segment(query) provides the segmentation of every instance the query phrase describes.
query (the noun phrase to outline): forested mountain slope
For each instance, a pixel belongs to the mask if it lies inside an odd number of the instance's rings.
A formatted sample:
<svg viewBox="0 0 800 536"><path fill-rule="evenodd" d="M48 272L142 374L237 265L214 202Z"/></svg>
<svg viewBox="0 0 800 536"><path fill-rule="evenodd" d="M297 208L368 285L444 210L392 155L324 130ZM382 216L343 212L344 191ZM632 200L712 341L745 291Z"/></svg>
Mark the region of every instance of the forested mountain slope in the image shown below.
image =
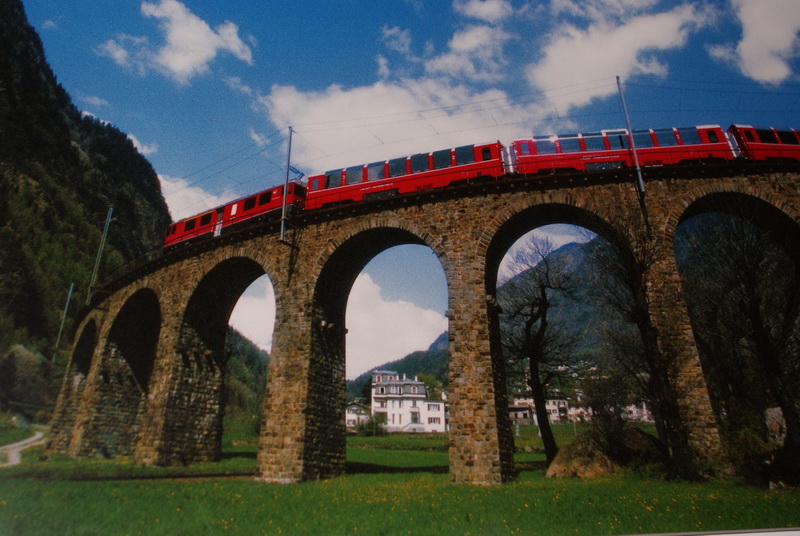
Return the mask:
<svg viewBox="0 0 800 536"><path fill-rule="evenodd" d="M155 172L147 160L139 154L128 137L116 128L91 117L84 117L61 86L47 63L40 38L29 24L20 0L1 0L0 5L0 356L13 344L20 343L48 352L55 340L70 283L74 282L76 287L73 304L81 304L85 299L107 211L113 206L114 218L110 228L103 268L105 272L158 246L171 219Z"/></svg>

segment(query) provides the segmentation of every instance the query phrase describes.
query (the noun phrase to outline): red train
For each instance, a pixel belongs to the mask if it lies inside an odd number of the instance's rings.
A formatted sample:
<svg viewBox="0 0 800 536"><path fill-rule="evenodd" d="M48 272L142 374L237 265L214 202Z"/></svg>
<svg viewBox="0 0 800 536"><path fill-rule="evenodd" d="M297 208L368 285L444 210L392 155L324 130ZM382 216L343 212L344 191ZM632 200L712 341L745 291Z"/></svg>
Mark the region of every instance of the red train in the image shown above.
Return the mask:
<svg viewBox="0 0 800 536"><path fill-rule="evenodd" d="M726 133L719 125L701 125L696 127L637 130L606 130L593 133L537 137L512 142L508 148L497 142L446 149L338 169L308 178L307 187L297 182L289 182L286 203L291 211L310 211L332 206L376 200L409 193L446 187L475 180L500 178L507 175L530 175L561 172L602 170L635 166L633 144L638 162L643 167L675 165L687 162L729 161L739 158L754 160L800 160L800 135L796 129L782 130L733 124ZM176 222L169 227L163 246L169 246L201 236L217 236L228 228L257 217L275 220L281 218L284 186L278 186L232 202L201 214Z"/></svg>

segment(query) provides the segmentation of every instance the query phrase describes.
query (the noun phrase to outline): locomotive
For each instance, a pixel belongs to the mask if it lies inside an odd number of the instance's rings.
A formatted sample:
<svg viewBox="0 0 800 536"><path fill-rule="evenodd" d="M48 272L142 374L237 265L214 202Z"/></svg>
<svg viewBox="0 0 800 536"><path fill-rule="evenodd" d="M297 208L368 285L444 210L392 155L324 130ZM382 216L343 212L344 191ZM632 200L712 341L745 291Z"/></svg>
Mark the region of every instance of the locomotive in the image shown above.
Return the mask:
<svg viewBox="0 0 800 536"><path fill-rule="evenodd" d="M754 161L781 160L800 161L800 134L794 129L757 128L749 125L731 125L726 133L719 125L701 125L692 127L634 130L618 129L582 134L540 136L514 141L508 146L495 142L440 150L338 169L309 177L305 185L295 181L254 194L172 224L169 228L163 246L167 247L201 237L218 236L229 228L257 218L277 221L286 209L292 214L350 203L362 203L410 193L447 187L475 180L498 179L506 176L546 174L628 168L638 164L643 167L666 166L692 162L729 161L741 158Z"/></svg>

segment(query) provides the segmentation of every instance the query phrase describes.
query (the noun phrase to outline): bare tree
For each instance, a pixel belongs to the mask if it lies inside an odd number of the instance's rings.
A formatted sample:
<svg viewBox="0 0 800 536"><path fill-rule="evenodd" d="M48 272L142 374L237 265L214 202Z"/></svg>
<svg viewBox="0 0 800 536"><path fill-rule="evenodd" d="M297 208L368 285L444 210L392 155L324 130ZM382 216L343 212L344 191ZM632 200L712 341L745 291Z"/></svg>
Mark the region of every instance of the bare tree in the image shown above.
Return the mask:
<svg viewBox="0 0 800 536"><path fill-rule="evenodd" d="M768 403L781 407L786 427L784 449L797 455L800 451L800 417L796 403L800 390L800 368L798 364L798 313L800 309L800 266L776 241L768 229L759 228L746 217L718 213L699 216L678 235L681 266L686 285L689 305L706 367L710 372L722 410L723 424L729 433L748 428L758 430L766 440L766 430L763 413Z"/></svg>
<svg viewBox="0 0 800 536"><path fill-rule="evenodd" d="M501 308L501 336L503 352L512 370L522 364L527 371L526 380L531 392L548 464L553 460L559 448L553 435L546 406L548 387L555 378L570 371L574 361L573 353L578 339L550 321L556 296L569 296L575 284L563 256L553 255L554 248L551 242L545 239L534 239L527 247L518 251L513 260L512 272L517 274L498 289L498 301Z"/></svg>
<svg viewBox="0 0 800 536"><path fill-rule="evenodd" d="M595 298L610 307L632 330L617 326L605 330L605 337L614 360L638 382L642 396L650 401L659 438L667 449L672 472L681 478L696 479L697 475L678 401L681 394L677 379L677 368L679 364L679 352L666 337L661 337L652 322L648 292L649 275L658 259L661 245L636 213L625 220L617 222L620 235L626 237L626 242L621 238L609 242L599 238L587 252L587 258L594 268L597 279Z"/></svg>

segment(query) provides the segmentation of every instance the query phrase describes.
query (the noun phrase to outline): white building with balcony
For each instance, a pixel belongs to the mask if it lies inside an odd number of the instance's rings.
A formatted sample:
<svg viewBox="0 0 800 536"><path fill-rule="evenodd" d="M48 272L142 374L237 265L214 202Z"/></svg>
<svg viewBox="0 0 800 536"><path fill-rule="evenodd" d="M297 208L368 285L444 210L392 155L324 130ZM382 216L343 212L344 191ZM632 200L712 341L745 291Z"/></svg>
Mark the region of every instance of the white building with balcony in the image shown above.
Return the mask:
<svg viewBox="0 0 800 536"><path fill-rule="evenodd" d="M448 409L446 401L446 395L442 392L442 400L433 400L424 383L415 376L413 380L394 371L382 370L372 371L371 406L371 415L384 415L386 430L390 432L445 432L449 429L448 420Z"/></svg>

